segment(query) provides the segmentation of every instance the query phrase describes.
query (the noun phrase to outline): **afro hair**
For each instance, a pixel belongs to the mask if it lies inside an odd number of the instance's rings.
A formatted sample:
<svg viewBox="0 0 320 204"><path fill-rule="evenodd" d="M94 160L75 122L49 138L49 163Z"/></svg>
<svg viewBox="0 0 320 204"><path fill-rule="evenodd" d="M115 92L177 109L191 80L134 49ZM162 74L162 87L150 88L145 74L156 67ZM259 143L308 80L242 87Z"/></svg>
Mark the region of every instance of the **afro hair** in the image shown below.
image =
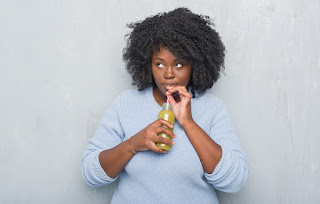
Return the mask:
<svg viewBox="0 0 320 204"><path fill-rule="evenodd" d="M162 45L180 59L185 60L191 63L192 70L191 77L188 87L195 97L195 91L201 94L210 89L220 76L220 71L224 70L225 47L218 33L214 28L214 25L208 16L195 14L186 8L178 8L172 11L160 13L156 15L149 17L142 21L131 23L127 25L132 31L126 35L127 39L127 44L123 51L123 59L126 64L126 68L133 80L132 84L137 86L140 91L149 87L155 85L151 70L151 64L153 53L159 50L159 45Z"/></svg>

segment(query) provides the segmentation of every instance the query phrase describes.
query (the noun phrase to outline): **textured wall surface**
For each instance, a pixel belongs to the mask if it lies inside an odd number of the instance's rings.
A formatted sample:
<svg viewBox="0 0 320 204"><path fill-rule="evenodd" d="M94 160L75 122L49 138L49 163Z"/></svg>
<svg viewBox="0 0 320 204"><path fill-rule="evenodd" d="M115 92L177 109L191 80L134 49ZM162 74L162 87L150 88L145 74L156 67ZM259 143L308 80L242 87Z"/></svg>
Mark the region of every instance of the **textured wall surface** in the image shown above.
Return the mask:
<svg viewBox="0 0 320 204"><path fill-rule="evenodd" d="M162 11L168 11L179 6L188 6L193 12L211 15L227 49L225 73L210 91L222 99L229 109L238 131L240 140L250 163L250 175L244 188L237 194L218 193L221 203L259 204L280 203L320 203L320 148L320 127L319 123L320 105L320 0L255 0L225 1L219 0L177 1L161 0L154 1L94 0L90 1L78 0L43 0L0 0L0 6L0 159L0 203L109 203L116 184L101 188L92 188L85 184L81 176L80 161L82 153L94 131L102 114L117 94L131 86L131 79L124 68L124 64L121 59L122 50L125 44L124 36L128 31L125 24Z"/></svg>

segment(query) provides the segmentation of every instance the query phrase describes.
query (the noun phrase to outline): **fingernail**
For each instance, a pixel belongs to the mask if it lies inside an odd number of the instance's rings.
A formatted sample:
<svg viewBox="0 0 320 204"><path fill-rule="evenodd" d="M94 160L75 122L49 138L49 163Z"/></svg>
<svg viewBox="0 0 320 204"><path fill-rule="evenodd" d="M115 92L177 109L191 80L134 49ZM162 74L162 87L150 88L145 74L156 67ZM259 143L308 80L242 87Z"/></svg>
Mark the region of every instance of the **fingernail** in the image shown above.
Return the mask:
<svg viewBox="0 0 320 204"><path fill-rule="evenodd" d="M176 142L172 142L172 145L176 144L174 143Z"/></svg>

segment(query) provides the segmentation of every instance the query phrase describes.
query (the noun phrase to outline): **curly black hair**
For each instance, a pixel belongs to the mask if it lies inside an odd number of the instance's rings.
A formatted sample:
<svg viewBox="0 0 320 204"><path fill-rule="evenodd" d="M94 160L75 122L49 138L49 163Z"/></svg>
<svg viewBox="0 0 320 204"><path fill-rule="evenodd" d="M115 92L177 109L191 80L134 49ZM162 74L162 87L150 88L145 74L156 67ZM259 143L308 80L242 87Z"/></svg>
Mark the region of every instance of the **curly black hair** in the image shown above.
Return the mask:
<svg viewBox="0 0 320 204"><path fill-rule="evenodd" d="M224 70L224 66L225 48L217 31L213 28L214 25L209 16L203 15L199 15L192 13L188 8L178 8L172 11L160 13L156 15L149 17L142 21L131 23L127 25L133 31L125 36L127 37L127 44L123 51L123 59L126 63L126 69L131 74L133 81L132 85L137 85L140 91L155 84L151 70L151 64L153 53L159 51L159 45L162 45L180 59L184 59L191 63L192 69L191 78L188 86L195 97L195 91L202 93L211 88L220 76L220 71Z"/></svg>

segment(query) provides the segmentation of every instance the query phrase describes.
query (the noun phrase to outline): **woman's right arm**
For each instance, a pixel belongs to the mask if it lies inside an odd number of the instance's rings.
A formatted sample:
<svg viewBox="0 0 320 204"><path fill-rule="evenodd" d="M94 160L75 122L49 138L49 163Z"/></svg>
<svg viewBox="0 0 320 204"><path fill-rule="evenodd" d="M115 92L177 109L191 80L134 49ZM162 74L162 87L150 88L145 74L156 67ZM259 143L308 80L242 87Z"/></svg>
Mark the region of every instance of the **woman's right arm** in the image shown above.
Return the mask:
<svg viewBox="0 0 320 204"><path fill-rule="evenodd" d="M95 133L94 137L89 140L89 145L82 158L82 174L87 183L92 186L102 186L113 182L122 170L134 155L129 144L129 140L123 141L124 132L114 107L110 107L102 119ZM169 122L162 119L159 119L149 125L133 136L131 138L131 145L133 149L138 152L142 151L151 150L160 153L165 153L165 151L158 148L155 144L155 142L159 142L171 145L173 145L173 141L158 136L157 134L163 132L174 138L176 137L171 131L162 125L173 127Z"/></svg>
<svg viewBox="0 0 320 204"><path fill-rule="evenodd" d="M133 150L137 152L149 150L149 149L155 152L161 153L165 153L166 151L159 149L155 144L155 142L159 142L164 143L169 145L173 145L174 143L173 141L163 138L156 134L163 132L173 138L176 136L171 131L163 126L164 125L171 127L169 128L174 128L169 122L162 119L159 119L154 122L139 132L135 135L131 137L131 146L129 144L129 140L124 141L115 147L107 150L102 151L99 156L99 160L102 167L107 175L112 178L116 178L121 171L134 155L135 154L131 149L132 146Z"/></svg>

